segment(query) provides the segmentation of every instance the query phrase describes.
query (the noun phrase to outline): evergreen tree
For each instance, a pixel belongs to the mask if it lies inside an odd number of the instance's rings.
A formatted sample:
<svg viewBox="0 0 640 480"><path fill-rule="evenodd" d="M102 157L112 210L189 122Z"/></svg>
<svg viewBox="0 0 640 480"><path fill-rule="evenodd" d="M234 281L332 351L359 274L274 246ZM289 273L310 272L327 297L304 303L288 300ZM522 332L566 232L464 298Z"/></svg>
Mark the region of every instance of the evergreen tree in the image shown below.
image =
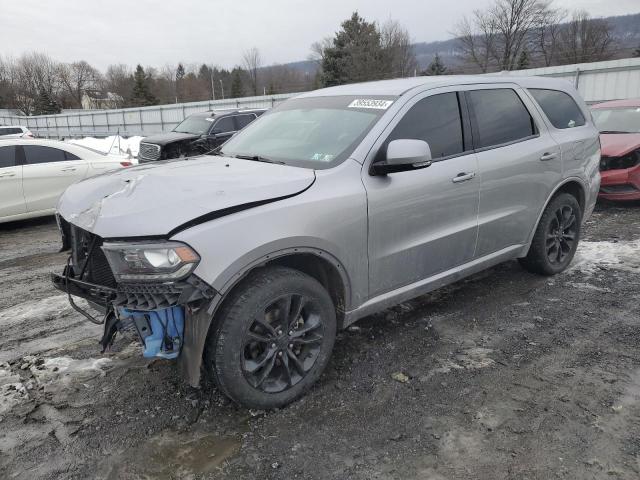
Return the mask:
<svg viewBox="0 0 640 480"><path fill-rule="evenodd" d="M323 73L322 82L324 86L329 86L371 80L382 77L384 73L384 51L381 40L381 36L375 24L366 21L355 11L350 18L342 23L341 30L337 32L330 45L324 48L322 62L322 69Z"/></svg>
<svg viewBox="0 0 640 480"><path fill-rule="evenodd" d="M240 68L236 68L232 71L231 92L231 98L235 98L244 97L245 95Z"/></svg>
<svg viewBox="0 0 640 480"><path fill-rule="evenodd" d="M133 106L148 106L158 104L157 100L150 90L148 82L148 78L144 71L143 67L138 63L134 75L134 83L131 101Z"/></svg>
<svg viewBox="0 0 640 480"><path fill-rule="evenodd" d="M530 63L529 56L529 55L526 49L523 49L520 54L518 60L517 69L521 70L529 68Z"/></svg>
<svg viewBox="0 0 640 480"><path fill-rule="evenodd" d="M439 75L445 75L447 72L447 68L443 63L438 53L437 52L434 58L427 68L423 73L428 76Z"/></svg>
<svg viewBox="0 0 640 480"><path fill-rule="evenodd" d="M636 48L632 55L634 57L640 57L640 47Z"/></svg>
<svg viewBox="0 0 640 480"><path fill-rule="evenodd" d="M184 96L183 93L183 81L185 77L186 72L184 67L182 63L179 63L176 70L175 79L175 83L176 97L177 101L182 101Z"/></svg>
<svg viewBox="0 0 640 480"><path fill-rule="evenodd" d="M56 114L61 112L61 108L60 106L49 92L45 89L41 89L34 103L34 109L33 113L36 115L41 115Z"/></svg>

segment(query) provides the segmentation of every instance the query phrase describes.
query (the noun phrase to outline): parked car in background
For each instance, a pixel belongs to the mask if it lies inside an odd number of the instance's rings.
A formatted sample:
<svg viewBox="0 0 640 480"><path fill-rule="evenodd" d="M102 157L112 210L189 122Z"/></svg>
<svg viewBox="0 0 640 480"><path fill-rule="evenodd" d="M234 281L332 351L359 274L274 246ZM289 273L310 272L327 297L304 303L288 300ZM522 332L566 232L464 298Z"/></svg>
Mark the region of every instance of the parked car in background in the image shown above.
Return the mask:
<svg viewBox="0 0 640 480"><path fill-rule="evenodd" d="M249 124L266 111L265 109L256 109L252 110L211 111L194 114L188 117L170 132L146 137L141 142L138 157L140 163L199 155L207 152L221 145L237 132Z"/></svg>
<svg viewBox="0 0 640 480"><path fill-rule="evenodd" d="M634 200L640 200L640 99L630 99L605 102L592 106L592 114L596 125L600 131L600 136L602 152L600 167L602 182L599 196L604 199L617 201Z"/></svg>
<svg viewBox="0 0 640 480"><path fill-rule="evenodd" d="M592 213L600 184L598 132L582 99L568 82L549 78L486 76L419 77L340 86L302 94L274 108L208 156L164 163L153 168L138 167L78 183L67 190L57 206L65 250L70 251L70 264L52 279L56 287L100 305L105 317L104 348L123 327L137 330L148 356L179 358L187 379L197 387L202 367L231 399L250 408L280 408L303 394L319 377L329 361L337 330L365 317L507 260L518 258L527 270L549 276L566 270L576 251L583 223Z"/></svg>
<svg viewBox="0 0 640 480"><path fill-rule="evenodd" d="M0 223L5 222L53 214L59 197L68 186L85 178L114 169L130 166L131 162L77 145L58 141L46 140L0 140Z"/></svg>
<svg viewBox="0 0 640 480"><path fill-rule="evenodd" d="M31 132L27 127L21 126L0 126L0 140L14 138L35 138Z"/></svg>

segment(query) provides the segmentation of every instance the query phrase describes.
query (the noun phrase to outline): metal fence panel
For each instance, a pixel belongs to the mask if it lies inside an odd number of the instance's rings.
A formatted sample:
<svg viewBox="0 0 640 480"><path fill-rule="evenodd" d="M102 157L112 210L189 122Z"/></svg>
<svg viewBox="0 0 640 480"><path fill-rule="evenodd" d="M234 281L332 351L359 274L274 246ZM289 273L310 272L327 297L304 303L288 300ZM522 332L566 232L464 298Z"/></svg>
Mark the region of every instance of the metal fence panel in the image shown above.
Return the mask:
<svg viewBox="0 0 640 480"><path fill-rule="evenodd" d="M265 96L240 98L145 107L108 110L81 110L67 111L57 115L35 116L21 116L6 110L0 110L0 125L24 125L38 137L55 138L90 136L101 137L118 134L125 136L141 135L145 136L171 130L187 117L192 114L205 111L216 110L262 108L269 108L297 94L278 94Z"/></svg>

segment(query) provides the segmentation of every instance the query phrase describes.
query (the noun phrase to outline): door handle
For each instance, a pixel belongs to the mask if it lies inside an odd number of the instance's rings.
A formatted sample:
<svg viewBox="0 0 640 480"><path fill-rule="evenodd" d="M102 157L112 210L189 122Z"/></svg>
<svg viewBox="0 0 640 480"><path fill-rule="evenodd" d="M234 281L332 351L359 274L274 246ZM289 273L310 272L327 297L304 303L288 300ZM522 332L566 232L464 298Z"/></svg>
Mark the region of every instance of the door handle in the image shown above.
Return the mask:
<svg viewBox="0 0 640 480"><path fill-rule="evenodd" d="M555 153L549 152L545 152L540 158L541 161L547 161L555 159L557 156L557 154Z"/></svg>
<svg viewBox="0 0 640 480"><path fill-rule="evenodd" d="M61 169L62 173L63 172L75 171L77 169L74 167L69 167Z"/></svg>
<svg viewBox="0 0 640 480"><path fill-rule="evenodd" d="M476 174L473 172L466 173L462 172L464 173L459 173L456 177L452 178L452 182L455 183L459 183L470 180L474 178Z"/></svg>
<svg viewBox="0 0 640 480"><path fill-rule="evenodd" d="M14 173L2 173L4 174L0 174L0 178L7 177L15 177L16 174Z"/></svg>

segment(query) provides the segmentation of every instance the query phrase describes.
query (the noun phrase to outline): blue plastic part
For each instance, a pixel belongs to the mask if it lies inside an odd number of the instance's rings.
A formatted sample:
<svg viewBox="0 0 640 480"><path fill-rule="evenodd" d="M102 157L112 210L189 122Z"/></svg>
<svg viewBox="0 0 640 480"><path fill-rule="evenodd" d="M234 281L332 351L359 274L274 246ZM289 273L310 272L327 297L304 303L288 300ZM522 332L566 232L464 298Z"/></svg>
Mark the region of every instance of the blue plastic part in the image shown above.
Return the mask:
<svg viewBox="0 0 640 480"><path fill-rule="evenodd" d="M171 359L175 358L179 355L183 341L184 331L184 308L179 306L169 308L151 311L141 311L131 310L123 308L119 309L121 319L128 318L132 320L145 347L143 356L147 358L157 357Z"/></svg>

